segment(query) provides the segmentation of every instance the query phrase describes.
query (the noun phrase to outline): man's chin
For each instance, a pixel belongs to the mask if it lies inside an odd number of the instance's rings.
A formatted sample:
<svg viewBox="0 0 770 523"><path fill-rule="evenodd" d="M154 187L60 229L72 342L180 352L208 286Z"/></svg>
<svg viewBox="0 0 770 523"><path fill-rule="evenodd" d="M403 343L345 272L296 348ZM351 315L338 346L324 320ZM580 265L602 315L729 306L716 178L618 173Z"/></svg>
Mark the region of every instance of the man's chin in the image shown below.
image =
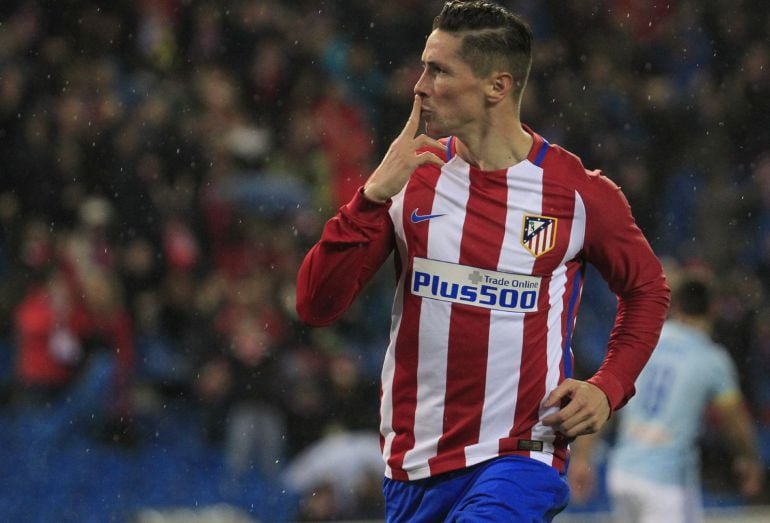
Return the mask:
<svg viewBox="0 0 770 523"><path fill-rule="evenodd" d="M432 138L439 138L443 137L447 135L443 129L429 122L426 122L425 127L425 134Z"/></svg>

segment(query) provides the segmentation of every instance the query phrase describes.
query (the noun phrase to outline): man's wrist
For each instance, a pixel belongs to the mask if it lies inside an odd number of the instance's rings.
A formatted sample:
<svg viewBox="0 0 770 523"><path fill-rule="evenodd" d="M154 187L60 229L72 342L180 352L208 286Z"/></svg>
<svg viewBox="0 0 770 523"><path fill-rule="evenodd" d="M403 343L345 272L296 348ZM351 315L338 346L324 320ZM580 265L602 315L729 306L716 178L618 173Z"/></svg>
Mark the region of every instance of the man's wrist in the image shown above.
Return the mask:
<svg viewBox="0 0 770 523"><path fill-rule="evenodd" d="M374 192L370 185L364 185L362 191L362 195L368 200L374 203L383 204L387 202L389 198L382 198L375 194L371 194Z"/></svg>

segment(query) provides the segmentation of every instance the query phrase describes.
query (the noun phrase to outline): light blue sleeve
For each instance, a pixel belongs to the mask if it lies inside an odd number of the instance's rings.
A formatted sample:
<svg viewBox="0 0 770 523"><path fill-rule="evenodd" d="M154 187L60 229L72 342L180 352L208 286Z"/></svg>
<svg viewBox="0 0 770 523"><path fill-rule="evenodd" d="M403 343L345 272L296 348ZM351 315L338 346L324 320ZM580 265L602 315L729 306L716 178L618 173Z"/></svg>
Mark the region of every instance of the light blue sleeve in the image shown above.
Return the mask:
<svg viewBox="0 0 770 523"><path fill-rule="evenodd" d="M721 396L741 391L737 374L737 369L731 357L725 348L715 344L709 352L707 358L704 358L704 376L707 377L710 384L709 391L709 399L713 400Z"/></svg>

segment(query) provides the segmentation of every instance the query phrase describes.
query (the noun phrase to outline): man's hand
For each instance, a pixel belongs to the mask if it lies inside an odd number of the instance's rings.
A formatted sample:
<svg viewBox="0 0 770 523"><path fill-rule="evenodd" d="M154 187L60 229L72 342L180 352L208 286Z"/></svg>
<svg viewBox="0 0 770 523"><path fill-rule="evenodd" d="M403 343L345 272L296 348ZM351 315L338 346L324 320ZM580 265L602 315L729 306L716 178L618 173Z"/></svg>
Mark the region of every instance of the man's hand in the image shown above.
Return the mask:
<svg viewBox="0 0 770 523"><path fill-rule="evenodd" d="M733 465L734 472L738 480L738 487L742 495L750 499L755 497L761 494L763 485L763 477L764 473L761 458L757 457L753 459L746 457L739 457L734 460Z"/></svg>
<svg viewBox="0 0 770 523"><path fill-rule="evenodd" d="M561 406L560 410L544 418L543 423L570 438L585 434L597 432L609 418L610 408L608 399L603 391L594 385L587 382L571 379L567 379L551 392L543 405L546 408Z"/></svg>
<svg viewBox="0 0 770 523"><path fill-rule="evenodd" d="M430 146L445 151L447 147L438 141L423 134L415 137L419 127L421 106L421 96L415 95L414 102L411 113L402 132L392 143L379 165L368 179L364 187L364 194L368 199L378 202L384 202L399 192L404 186L414 170L421 165L428 163L443 166L446 162L432 152L427 151L417 154L418 149Z"/></svg>

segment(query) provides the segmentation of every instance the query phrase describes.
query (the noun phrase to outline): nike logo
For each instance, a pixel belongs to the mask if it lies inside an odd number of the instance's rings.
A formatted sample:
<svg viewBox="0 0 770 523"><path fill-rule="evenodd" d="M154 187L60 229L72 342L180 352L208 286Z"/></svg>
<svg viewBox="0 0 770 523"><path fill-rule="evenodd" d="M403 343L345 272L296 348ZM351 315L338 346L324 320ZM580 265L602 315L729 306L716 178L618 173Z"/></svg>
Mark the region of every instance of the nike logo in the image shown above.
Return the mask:
<svg viewBox="0 0 770 523"><path fill-rule="evenodd" d="M428 214L422 215L418 214L418 208L414 209L411 215L411 219L412 223L418 223L439 217L444 216L444 214Z"/></svg>

